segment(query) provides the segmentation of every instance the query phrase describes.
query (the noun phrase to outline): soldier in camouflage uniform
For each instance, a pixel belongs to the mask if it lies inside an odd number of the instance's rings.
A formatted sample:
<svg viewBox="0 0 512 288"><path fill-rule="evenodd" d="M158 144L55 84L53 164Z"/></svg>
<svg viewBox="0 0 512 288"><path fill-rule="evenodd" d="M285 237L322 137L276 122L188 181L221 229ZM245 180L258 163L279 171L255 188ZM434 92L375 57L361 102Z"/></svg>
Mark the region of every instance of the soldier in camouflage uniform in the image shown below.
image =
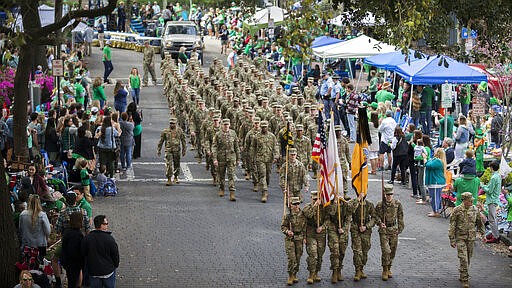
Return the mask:
<svg viewBox="0 0 512 288"><path fill-rule="evenodd" d="M200 100L196 103L198 103L198 108L194 110L191 116L190 122L191 139L195 139L193 145L197 148L197 153L196 158L198 159L198 163L201 163L202 158L204 153L202 143L202 137L204 136L201 132L201 128L202 124L208 117L208 109L206 109L204 100Z"/></svg>
<svg viewBox="0 0 512 288"><path fill-rule="evenodd" d="M177 120L176 118L170 118L170 127L163 130L157 147L157 156L160 157L162 145L165 143L166 174L167 180L166 186L171 186L171 178L174 173L174 183L177 184L179 183L178 177L180 170L180 150L181 152L181 156L185 156L186 150L185 134L180 128L176 126Z"/></svg>
<svg viewBox="0 0 512 288"><path fill-rule="evenodd" d="M251 153L250 157L255 160L258 183L258 189L261 189L261 202L266 204L268 197L268 187L270 179L271 168L273 163L277 162L278 154L277 152L276 137L268 131L268 121L261 121L260 125L261 131L253 140L251 144Z"/></svg>
<svg viewBox="0 0 512 288"><path fill-rule="evenodd" d="M291 205L288 213L283 218L281 226L281 231L285 236L285 248L288 260L288 276L287 284L291 285L298 282L296 275L298 273L300 265L300 260L303 253L303 242L306 230L306 219L303 213L300 209L300 201L299 197L291 197L290 200Z"/></svg>
<svg viewBox="0 0 512 288"><path fill-rule="evenodd" d="M372 228L375 224L376 221L375 216L375 209L373 204L366 199L363 199L363 194L359 194L358 198L351 200L350 205L354 207L352 215L351 233L353 256L353 263L355 267L355 271L354 281L358 281L361 279L366 279L367 275L362 271L367 262L367 254L371 247L371 238Z"/></svg>
<svg viewBox="0 0 512 288"><path fill-rule="evenodd" d="M210 125L210 121L205 121L203 124L204 135L202 147L203 145L205 153L206 166L207 170L210 170L213 180L212 184L217 186L217 170L214 165L213 162L212 148L213 146L215 134L220 130L220 113L214 115Z"/></svg>
<svg viewBox="0 0 512 288"><path fill-rule="evenodd" d="M318 90L317 86L314 86L314 78L312 77L308 77L307 87L304 87L304 95L307 101L311 103L315 103L317 102L316 95Z"/></svg>
<svg viewBox="0 0 512 288"><path fill-rule="evenodd" d="M330 252L331 271L333 271L331 279L331 283L337 283L337 281L343 281L344 279L342 272L344 259L347 246L348 246L349 233L352 219L352 213L354 208L352 202L346 202L349 200L347 199L339 197L330 205L326 208L328 216L327 227L328 245ZM339 206L340 212L338 216L338 206L336 202L339 201Z"/></svg>
<svg viewBox="0 0 512 288"><path fill-rule="evenodd" d="M149 46L149 41L145 41L144 45L143 54L143 85L146 87L148 84L148 70L151 75L153 83L153 85L156 85L157 81L156 72L155 74L154 66L155 68L154 59L154 50L153 48Z"/></svg>
<svg viewBox="0 0 512 288"><path fill-rule="evenodd" d="M344 195L347 195L348 191L348 180L349 176L348 172L350 167L349 160L351 157L348 140L342 135L342 129L341 125L335 125L335 131L337 142L338 150L338 154L340 162L342 172L343 188Z"/></svg>
<svg viewBox="0 0 512 288"><path fill-rule="evenodd" d="M311 152L312 148L311 144L310 139L303 135L304 129L303 125L298 124L297 126L296 124L296 136L294 140L294 147L297 148L297 157L299 161L303 164L306 170L307 170L311 161Z"/></svg>
<svg viewBox="0 0 512 288"><path fill-rule="evenodd" d="M459 280L462 281L464 288L469 287L469 276L468 272L471 258L473 253L474 243L478 231L482 236L484 233L484 224L481 219L479 210L473 204L473 195L469 192L465 192L461 194L462 204L454 208L450 218L449 238L450 244L453 248L457 248L457 252L460 264L459 267L460 276Z"/></svg>
<svg viewBox="0 0 512 288"><path fill-rule="evenodd" d="M280 186L285 194L289 193L287 196L299 197L302 203L302 192L303 187L306 192L309 190L309 183L307 177L307 171L301 162L297 160L297 148L288 148L289 159L287 165L283 166L280 172Z"/></svg>
<svg viewBox="0 0 512 288"><path fill-rule="evenodd" d="M379 232L382 256L381 259L383 269L382 276L382 280L386 281L392 277L391 266L395 256L398 242L398 235L404 230L403 210L401 202L397 199L393 199L393 184L385 184L384 187L385 199L385 203L382 201L378 202L376 206L376 221L379 227Z"/></svg>
<svg viewBox="0 0 512 288"><path fill-rule="evenodd" d="M326 211L319 199L317 191L311 191L311 197L312 201L304 207L303 211L306 218L306 250L308 255L307 260L307 268L309 272L309 276L306 283L310 284L321 281L321 278L317 275L321 269L323 255L325 251L326 241L326 222L327 216Z"/></svg>
<svg viewBox="0 0 512 288"><path fill-rule="evenodd" d="M215 134L212 147L212 152L213 164L218 170L219 180L218 178L219 188L218 196L222 197L224 196L225 188L225 183L226 171L228 178L228 183L230 194L230 201L236 201L235 194L235 185L234 176L236 167L240 158L239 153L239 141L234 131L230 129L230 120L226 118L222 120L222 126L221 130Z"/></svg>
<svg viewBox="0 0 512 288"><path fill-rule="evenodd" d="M244 149L244 154L246 157L245 166L246 164L246 180L252 179L253 185L253 191L256 192L258 191L258 184L257 169L256 164L254 160L251 156L256 154L256 151L252 151L253 147L251 146L255 138L260 132L260 117L253 117L253 128L247 132L243 143Z"/></svg>

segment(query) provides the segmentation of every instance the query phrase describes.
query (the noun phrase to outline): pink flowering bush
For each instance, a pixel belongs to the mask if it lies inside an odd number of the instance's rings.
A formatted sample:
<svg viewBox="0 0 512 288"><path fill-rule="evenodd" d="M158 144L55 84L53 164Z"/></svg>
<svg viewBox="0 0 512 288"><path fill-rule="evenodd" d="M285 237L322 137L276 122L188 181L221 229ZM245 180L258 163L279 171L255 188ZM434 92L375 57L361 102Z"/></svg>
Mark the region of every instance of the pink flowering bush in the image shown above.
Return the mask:
<svg viewBox="0 0 512 288"><path fill-rule="evenodd" d="M2 69L0 69L0 106L4 106L4 103L8 108L11 104L14 96L14 85L15 69L14 69L10 67L6 67Z"/></svg>

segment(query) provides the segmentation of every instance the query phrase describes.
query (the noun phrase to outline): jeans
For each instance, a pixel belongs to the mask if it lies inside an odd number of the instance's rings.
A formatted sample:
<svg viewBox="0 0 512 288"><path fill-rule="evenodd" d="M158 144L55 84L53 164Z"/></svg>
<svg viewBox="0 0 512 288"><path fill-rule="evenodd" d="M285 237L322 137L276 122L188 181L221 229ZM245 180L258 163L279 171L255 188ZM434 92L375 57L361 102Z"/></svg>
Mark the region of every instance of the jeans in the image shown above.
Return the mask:
<svg viewBox="0 0 512 288"><path fill-rule="evenodd" d="M115 288L116 279L115 276L115 269L113 273L109 278L99 278L91 276L90 279L90 287L93 288Z"/></svg>
<svg viewBox="0 0 512 288"><path fill-rule="evenodd" d="M410 172L411 180L411 184L413 191L413 196L417 196L419 195L417 182L418 184L417 168L413 162L410 162L409 168Z"/></svg>
<svg viewBox="0 0 512 288"><path fill-rule="evenodd" d="M434 213L438 213L440 212L442 208L442 204L441 201L442 201L441 197L441 193L443 188L442 187L440 188L428 188L429 192L432 210Z"/></svg>
<svg viewBox="0 0 512 288"><path fill-rule="evenodd" d="M112 62L113 61L103 61L104 67L104 82L108 82L108 78L111 73L114 69Z"/></svg>
<svg viewBox="0 0 512 288"><path fill-rule="evenodd" d="M394 181L396 172L398 166L400 166L401 179L402 183L406 183L406 168L408 159L408 155L401 155L399 156L393 156L393 160L391 174L391 181Z"/></svg>
<svg viewBox="0 0 512 288"><path fill-rule="evenodd" d="M116 158L115 152L111 150L99 148L99 157L100 167L102 166L100 165L105 165L107 169L106 173L105 174L107 177L112 178L114 177L114 173Z"/></svg>
<svg viewBox="0 0 512 288"><path fill-rule="evenodd" d="M430 136L431 126L431 121L432 107L427 107L425 111L420 111L420 123L422 126L422 130L423 134Z"/></svg>
<svg viewBox="0 0 512 288"><path fill-rule="evenodd" d="M350 137L350 141L356 141L356 132L355 119L355 115L353 114L348 113L347 116L349 127Z"/></svg>
<svg viewBox="0 0 512 288"><path fill-rule="evenodd" d="M347 135L350 135L351 130L349 126L346 110L346 106L344 105L339 105L339 109L338 109L340 120L343 125L344 129L347 131ZM339 125L339 123L335 123L335 125Z"/></svg>
<svg viewBox="0 0 512 288"><path fill-rule="evenodd" d="M469 109L469 106L471 105L467 104L463 104L462 102L461 107L461 111L462 109L461 113L465 116L467 117Z"/></svg>
<svg viewBox="0 0 512 288"><path fill-rule="evenodd" d="M495 204L488 204L488 219L492 234L494 238L499 238L498 222L497 221L496 211L497 205Z"/></svg>
<svg viewBox="0 0 512 288"><path fill-rule="evenodd" d="M129 169L131 168L132 160L132 154L133 146L131 145L121 145L120 150L120 156L121 166L124 170L124 168Z"/></svg>
<svg viewBox="0 0 512 288"><path fill-rule="evenodd" d="M140 95L140 88L132 88L132 91L131 91L133 102L134 102L138 105L139 105Z"/></svg>
<svg viewBox="0 0 512 288"><path fill-rule="evenodd" d="M324 98L323 102L324 106L324 114L326 119L330 119L330 115L331 109L334 109L334 102L331 100L325 100Z"/></svg>
<svg viewBox="0 0 512 288"><path fill-rule="evenodd" d="M426 192L424 182L425 167L422 165L418 165L416 166L417 174L417 184L421 198L424 201L426 201Z"/></svg>

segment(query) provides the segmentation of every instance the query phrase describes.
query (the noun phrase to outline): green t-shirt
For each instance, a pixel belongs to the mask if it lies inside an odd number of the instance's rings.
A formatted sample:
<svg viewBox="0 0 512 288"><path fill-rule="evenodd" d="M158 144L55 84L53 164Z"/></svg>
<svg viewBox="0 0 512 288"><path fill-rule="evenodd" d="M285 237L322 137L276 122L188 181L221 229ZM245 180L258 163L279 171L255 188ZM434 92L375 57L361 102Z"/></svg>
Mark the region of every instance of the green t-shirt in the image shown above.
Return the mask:
<svg viewBox="0 0 512 288"><path fill-rule="evenodd" d="M111 50L109 46L105 46L103 49L103 54L102 61L111 61Z"/></svg>
<svg viewBox="0 0 512 288"><path fill-rule="evenodd" d="M90 176L87 170L88 169L82 169L80 170L81 184L84 186L89 186L90 184Z"/></svg>
<svg viewBox="0 0 512 288"><path fill-rule="evenodd" d="M422 92L421 93L421 106L420 110L424 110L428 107L432 107L432 103L435 96L435 92L431 87L427 86L425 87L424 87Z"/></svg>
<svg viewBox="0 0 512 288"><path fill-rule="evenodd" d="M130 87L133 88L140 88L140 76L138 75L130 75Z"/></svg>
<svg viewBox="0 0 512 288"><path fill-rule="evenodd" d="M90 203L89 204L85 197L83 197L81 201L78 204L78 205L80 208L85 210L90 220L91 218L92 220L92 209Z"/></svg>
<svg viewBox="0 0 512 288"><path fill-rule="evenodd" d="M79 83L75 83L74 87L75 89L75 98L76 102L81 104L84 105L85 95L85 90L83 86Z"/></svg>
<svg viewBox="0 0 512 288"><path fill-rule="evenodd" d="M456 200L455 205L457 206L461 204L462 202L461 197L462 193L466 192L470 192L473 196L473 204L476 205L478 200L478 191L480 187L480 179L473 175L463 175L463 176L456 179L453 186L456 192Z"/></svg>
<svg viewBox="0 0 512 288"><path fill-rule="evenodd" d="M93 88L93 100L100 100L107 101L103 86L98 86Z"/></svg>
<svg viewBox="0 0 512 288"><path fill-rule="evenodd" d="M386 101L390 101L394 99L395 98L394 94L386 90L381 90L376 94L375 98L378 103L382 103Z"/></svg>
<svg viewBox="0 0 512 288"><path fill-rule="evenodd" d="M470 84L466 84L464 88L466 89L461 90L460 99L461 103L464 104L470 104L471 102L471 88Z"/></svg>
<svg viewBox="0 0 512 288"><path fill-rule="evenodd" d="M447 134L449 138L452 138L453 136L454 120L452 116L450 115L448 116L447 117ZM440 141L443 141L445 137L445 133L444 135L445 129L445 117L444 117L439 120L440 125L439 128L439 137Z"/></svg>
<svg viewBox="0 0 512 288"><path fill-rule="evenodd" d="M378 90L377 83L378 85L378 79L377 77L373 77L373 79L372 77L369 83L369 86L368 91L371 92L377 92Z"/></svg>

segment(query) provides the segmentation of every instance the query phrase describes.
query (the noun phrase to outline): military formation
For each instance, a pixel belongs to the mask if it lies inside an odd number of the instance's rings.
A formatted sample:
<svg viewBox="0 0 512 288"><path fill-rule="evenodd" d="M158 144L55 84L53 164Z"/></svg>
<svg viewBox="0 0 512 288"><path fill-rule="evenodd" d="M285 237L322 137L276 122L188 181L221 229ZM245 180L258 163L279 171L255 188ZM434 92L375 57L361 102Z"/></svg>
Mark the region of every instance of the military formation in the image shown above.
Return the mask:
<svg viewBox="0 0 512 288"><path fill-rule="evenodd" d="M163 130L157 148L157 155L164 148L166 167L167 186L179 184L180 160L187 152L187 139L198 163L203 163L210 172L219 197L224 197L226 192L226 176L230 201L236 201L235 171L242 168L246 180L253 183L253 191L258 193L261 203L267 202L269 196L270 174L274 168L279 174L279 185L283 193L285 208L280 231L285 235L285 249L288 261L288 286L298 282L297 275L304 249L307 254L308 285L321 281L320 273L323 255L328 247L332 284L344 280L343 265L350 235L355 273L354 282L368 278L364 271L370 249L373 226L377 227L381 248L382 281L393 277L391 270L396 253L399 235L404 228L402 203L393 198L393 186L389 184L383 185L383 199L375 205L361 195L353 199L348 198L348 178L350 166L349 140L342 133L342 126L335 126L339 157L343 174L343 189L330 205L324 206L321 202L317 191L310 191L311 199L301 210L303 195L309 191L309 171L315 180L319 166L311 158L311 152L318 126L317 86L313 85L313 79L308 79L308 85L301 91L295 87L290 96L285 95L280 85L274 86L275 81L259 63L242 57L233 69L227 70L219 59L214 59L208 73L204 72L196 58L191 59L182 75L174 61L167 56L161 67L164 87L163 94L167 98L170 113L169 126ZM477 228L482 232L478 211L471 203L470 195L463 195L463 204L454 209L451 219L449 237L452 246L457 248L460 261L460 279L465 287L469 287L468 269Z"/></svg>

